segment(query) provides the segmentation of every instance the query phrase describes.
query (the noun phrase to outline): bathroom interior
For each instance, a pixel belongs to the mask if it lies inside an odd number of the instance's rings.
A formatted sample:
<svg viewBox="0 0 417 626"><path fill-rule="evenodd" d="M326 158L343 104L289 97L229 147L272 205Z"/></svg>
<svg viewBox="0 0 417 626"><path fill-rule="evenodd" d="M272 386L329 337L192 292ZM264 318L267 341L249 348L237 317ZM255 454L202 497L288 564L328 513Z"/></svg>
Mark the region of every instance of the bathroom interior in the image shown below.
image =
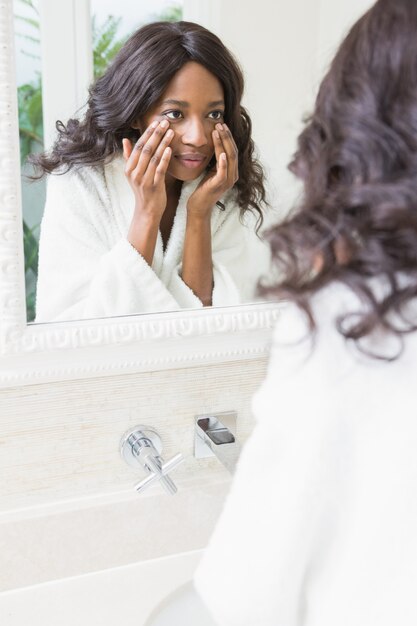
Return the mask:
<svg viewBox="0 0 417 626"><path fill-rule="evenodd" d="M19 50L25 47L27 21L15 19L18 14L30 19L31 3L3 0L0 5L1 62L0 119L0 619L1 626L99 626L142 626L166 596L191 579L225 501L238 453L253 428L250 400L265 376L272 328L279 322L280 303L258 301L237 306L63 322L34 323L30 315L21 217L36 221L43 191L38 185L21 188L17 88L29 79L19 77ZM40 32L44 143L52 142L53 120L64 118L83 105L93 74L93 47L92 16L101 24L112 14L127 32L173 5L185 20L198 22L218 34L239 60L247 80L244 101L253 121L253 134L261 161L266 166L273 221L288 212L299 190L287 168L303 118L311 108L318 82L340 39L352 23L372 3L367 0L258 0L191 0L141 3L142 18L135 2L91 0L38 0ZM132 450L144 439L151 440L167 471L147 475ZM218 429L232 433L228 457L210 434Z"/></svg>

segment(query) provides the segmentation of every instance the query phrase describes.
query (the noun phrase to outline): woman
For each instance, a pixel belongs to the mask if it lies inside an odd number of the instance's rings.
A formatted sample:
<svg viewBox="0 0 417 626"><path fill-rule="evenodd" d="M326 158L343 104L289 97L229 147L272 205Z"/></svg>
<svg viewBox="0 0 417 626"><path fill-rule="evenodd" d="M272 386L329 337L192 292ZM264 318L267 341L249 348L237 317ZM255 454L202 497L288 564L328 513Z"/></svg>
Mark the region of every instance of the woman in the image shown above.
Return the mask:
<svg viewBox="0 0 417 626"><path fill-rule="evenodd" d="M256 281L262 271L263 246L256 235L256 221L260 226L265 198L262 169L254 157L250 118L242 106L243 78L236 61L216 36L197 24L160 22L145 26L132 35L105 74L92 87L84 119L57 123L58 138L50 154L31 158L43 173L58 174L49 178L46 205L41 231L36 321L71 319L170 310L181 308L236 304L252 298Z"/></svg>
<svg viewBox="0 0 417 626"><path fill-rule="evenodd" d="M292 169L306 184L302 205L283 224L270 230L269 239L280 282L262 291L293 302L285 308L278 324L267 379L253 401L257 425L244 450L226 506L196 576L196 587L219 626L414 626L417 622L417 404L416 400L417 356L417 5L415 0L379 0L354 26L340 48L320 89L313 114L301 136Z"/></svg>

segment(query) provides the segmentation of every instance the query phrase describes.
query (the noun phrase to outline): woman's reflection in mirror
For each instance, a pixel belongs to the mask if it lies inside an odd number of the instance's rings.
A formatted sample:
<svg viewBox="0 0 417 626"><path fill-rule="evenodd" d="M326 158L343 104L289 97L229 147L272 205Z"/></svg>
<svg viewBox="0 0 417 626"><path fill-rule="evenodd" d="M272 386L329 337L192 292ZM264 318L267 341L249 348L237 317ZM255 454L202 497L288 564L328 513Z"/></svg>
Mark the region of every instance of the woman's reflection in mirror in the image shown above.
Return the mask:
<svg viewBox="0 0 417 626"><path fill-rule="evenodd" d="M157 22L141 28L128 40L104 75L91 88L84 119L71 119L65 124L57 122L57 139L51 151L31 158L39 176L49 174L45 211L41 226L36 321L64 320L208 306L235 305L253 299L256 282L268 262L267 250L258 234L266 205L263 169L255 157L250 118L241 103L244 85L242 72L233 56L216 36L201 26L187 22Z"/></svg>

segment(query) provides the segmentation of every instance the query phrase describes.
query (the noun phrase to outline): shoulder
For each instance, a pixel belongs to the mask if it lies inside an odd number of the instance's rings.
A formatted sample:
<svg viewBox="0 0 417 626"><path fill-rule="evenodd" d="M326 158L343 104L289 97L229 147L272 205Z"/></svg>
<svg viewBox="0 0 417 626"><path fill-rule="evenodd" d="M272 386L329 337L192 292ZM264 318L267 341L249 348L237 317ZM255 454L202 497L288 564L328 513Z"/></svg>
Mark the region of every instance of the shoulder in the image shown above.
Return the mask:
<svg viewBox="0 0 417 626"><path fill-rule="evenodd" d="M48 189L63 189L67 187L84 188L92 188L104 184L104 166L101 164L93 166L74 166L70 169L62 166L52 173L48 175L47 182Z"/></svg>
<svg viewBox="0 0 417 626"><path fill-rule="evenodd" d="M338 322L346 315L355 315L363 311L365 305L353 291L345 285L335 282L315 294L310 301L311 309L317 328L312 334L306 313L294 303L282 303L279 317L274 328L267 378L275 381L279 380L284 384L314 385L319 388L338 384L341 379L351 375L354 370L358 376L387 367L387 362L379 361L360 350L355 342L344 338L338 328ZM379 333L378 336L366 338L363 348L370 351L389 347L390 337Z"/></svg>
<svg viewBox="0 0 417 626"><path fill-rule="evenodd" d="M61 229L66 225L70 230L74 230L82 224L95 232L107 232L113 221L109 191L105 178L103 164L92 166L86 166L74 168L68 171L62 169L48 176L46 201L42 221L44 231L48 225L54 225Z"/></svg>
<svg viewBox="0 0 417 626"><path fill-rule="evenodd" d="M89 197L105 201L107 197L107 188L105 176L105 166L102 164L91 166L74 167L69 170L62 167L48 177L47 182L47 186L48 196L59 197L67 201L73 199L78 202L82 196Z"/></svg>
<svg viewBox="0 0 417 626"><path fill-rule="evenodd" d="M321 389L324 380L334 381L345 374L364 360L352 344L346 341L336 327L337 318L344 313L358 310L360 304L356 295L344 285L334 283L316 294L312 299L311 304L312 313L317 327L313 334L310 330L309 321L305 312L294 303L282 303L280 313L273 334L267 378L274 385L278 379L284 385L314 385Z"/></svg>
<svg viewBox="0 0 417 626"><path fill-rule="evenodd" d="M238 191L236 187L231 188L233 189L228 190L220 200L222 204L224 219L227 221L233 222L241 228L239 229L245 231L248 233L257 233L258 226L260 225L260 213L251 207L239 205ZM262 234L256 236L260 241L262 238ZM264 216L265 207L263 207L262 212Z"/></svg>
<svg viewBox="0 0 417 626"><path fill-rule="evenodd" d="M317 323L317 330L315 334L311 334L306 314L294 303L283 303L274 331L266 377L253 400L253 410L257 420L268 423L275 428L287 422L304 429L314 410L316 425L322 420L330 419L331 415L325 407L332 402L333 394L349 381L353 373L357 371L357 356L335 326L335 320L340 312L355 306L357 299L346 287L334 284L318 293L312 300L312 311Z"/></svg>
<svg viewBox="0 0 417 626"><path fill-rule="evenodd" d="M225 193L216 204L212 210L218 215L218 228L226 226L237 230L239 233L246 232L247 234L256 232L258 217L255 213L249 209L245 209L240 206L238 200L238 196L236 188L232 188Z"/></svg>
<svg viewBox="0 0 417 626"><path fill-rule="evenodd" d="M318 335L329 332L334 326L334 322L339 315L361 305L357 296L346 286L340 283L333 283L315 294L312 298L310 303L313 316L316 322ZM283 304L281 315L274 332L274 344L289 344L292 342L297 342L308 334L308 321L307 316L304 311L293 302Z"/></svg>
<svg viewBox="0 0 417 626"><path fill-rule="evenodd" d="M217 207L222 211L224 217L230 217L239 218L242 212L241 208L238 203L237 193L235 189L232 188L221 197L219 203L217 203Z"/></svg>

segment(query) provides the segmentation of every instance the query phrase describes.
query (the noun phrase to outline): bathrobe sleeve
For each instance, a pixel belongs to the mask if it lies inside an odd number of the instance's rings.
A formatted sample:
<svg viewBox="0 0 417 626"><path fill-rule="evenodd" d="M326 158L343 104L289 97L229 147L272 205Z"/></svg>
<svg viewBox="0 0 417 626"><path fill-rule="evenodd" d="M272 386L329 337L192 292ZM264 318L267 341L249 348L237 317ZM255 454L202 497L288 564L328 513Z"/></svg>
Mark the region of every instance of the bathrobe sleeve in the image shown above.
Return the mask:
<svg viewBox="0 0 417 626"><path fill-rule="evenodd" d="M338 515L337 504L343 490L344 464L335 430L334 411L326 412L320 359L311 358L311 366L304 367L310 351L306 341L297 346L275 348L271 357L267 378L254 398L253 407L256 425L242 452L230 493L213 535L195 576L195 587L219 626L296 626L304 622L302 617L306 600L305 593L308 573L314 565L317 547L332 537L332 528ZM275 343L289 342L305 333L305 323L292 305L278 323Z"/></svg>
<svg viewBox="0 0 417 626"><path fill-rule="evenodd" d="M117 229L102 172L97 168L85 168L76 172L50 176L48 181L47 196L40 237L36 313L36 322L78 319L131 314L154 311L175 310L181 307L153 270Z"/></svg>

